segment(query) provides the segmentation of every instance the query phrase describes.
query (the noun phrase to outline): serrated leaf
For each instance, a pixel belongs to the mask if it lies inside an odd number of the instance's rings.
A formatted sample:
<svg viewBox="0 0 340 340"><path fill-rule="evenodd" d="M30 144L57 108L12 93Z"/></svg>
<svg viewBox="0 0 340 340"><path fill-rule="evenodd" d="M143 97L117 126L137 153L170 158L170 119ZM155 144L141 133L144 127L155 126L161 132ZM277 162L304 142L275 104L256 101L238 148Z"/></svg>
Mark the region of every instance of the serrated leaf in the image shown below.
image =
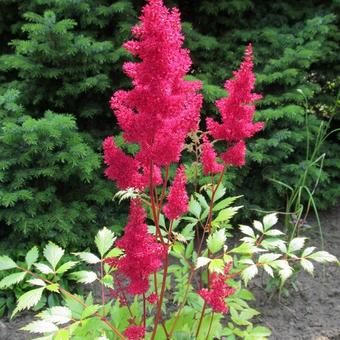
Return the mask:
<svg viewBox="0 0 340 340"><path fill-rule="evenodd" d="M251 330L251 335L257 337L253 339L255 340L256 339L260 339L268 337L271 335L271 330L265 327L261 326L257 326Z"/></svg>
<svg viewBox="0 0 340 340"><path fill-rule="evenodd" d="M292 239L288 246L288 253L291 253L301 249L304 245L306 238L304 237L298 237L293 239Z"/></svg>
<svg viewBox="0 0 340 340"><path fill-rule="evenodd" d="M26 255L25 259L28 269L30 269L32 265L36 262L37 262L39 256L39 252L37 247L35 245Z"/></svg>
<svg viewBox="0 0 340 340"><path fill-rule="evenodd" d="M122 249L118 248L114 248L110 250L109 253L107 253L105 257L108 258L114 257L118 257L122 255L124 253Z"/></svg>
<svg viewBox="0 0 340 340"><path fill-rule="evenodd" d="M49 333L58 331L59 328L54 324L51 322L46 321L42 320L38 320L40 321L34 321L31 323L20 329L23 330L28 331L31 333Z"/></svg>
<svg viewBox="0 0 340 340"><path fill-rule="evenodd" d="M213 210L214 211L218 211L230 206L232 204L239 198L243 196L233 196L235 197L230 197L226 198L214 205Z"/></svg>
<svg viewBox="0 0 340 340"><path fill-rule="evenodd" d="M0 271L3 270L12 269L17 267L17 265L10 257L6 256L0 256Z"/></svg>
<svg viewBox="0 0 340 340"><path fill-rule="evenodd" d="M209 264L209 268L208 266L210 272L215 272L221 274L225 273L224 272L224 263L222 259L212 259Z"/></svg>
<svg viewBox="0 0 340 340"><path fill-rule="evenodd" d="M58 274L62 274L73 268L77 263L78 265L78 261L69 261L63 264L57 269L56 273Z"/></svg>
<svg viewBox="0 0 340 340"><path fill-rule="evenodd" d="M53 269L51 269L48 265L40 263L35 263L34 265L38 270L44 274L49 274L54 273Z"/></svg>
<svg viewBox="0 0 340 340"><path fill-rule="evenodd" d="M267 264L272 262L276 260L282 256L281 254L267 253L268 254L264 254L259 257L258 262L263 264Z"/></svg>
<svg viewBox="0 0 340 340"><path fill-rule="evenodd" d="M249 237L255 238L255 234L253 229L251 227L244 225L239 225L240 227L241 232L246 235L251 236Z"/></svg>
<svg viewBox="0 0 340 340"><path fill-rule="evenodd" d="M46 290L47 289L52 292L57 292L58 294L59 290L59 284L55 283L51 284L50 284L46 286Z"/></svg>
<svg viewBox="0 0 340 340"><path fill-rule="evenodd" d="M195 217L199 218L201 213L201 206L192 196L189 203L189 212L193 214Z"/></svg>
<svg viewBox="0 0 340 340"><path fill-rule="evenodd" d="M219 229L221 230L216 231L208 237L207 242L208 249L214 254L215 253L222 249L225 243L226 239L225 230L223 229Z"/></svg>
<svg viewBox="0 0 340 340"><path fill-rule="evenodd" d="M24 279L26 275L26 272L20 272L18 273L14 273L7 276L3 278L0 282L0 289L8 288L9 287L13 285L18 283Z"/></svg>
<svg viewBox="0 0 340 340"><path fill-rule="evenodd" d="M241 272L241 277L243 280L246 286L247 286L248 282L257 275L258 271L258 269L256 265L255 264L248 267Z"/></svg>
<svg viewBox="0 0 340 340"><path fill-rule="evenodd" d="M308 273L313 274L314 268L314 266L312 262L303 258L300 261L301 267L302 265L303 269L305 269Z"/></svg>
<svg viewBox="0 0 340 340"><path fill-rule="evenodd" d="M262 234L264 230L263 227L262 223L260 221L254 220L253 223L254 228L261 232Z"/></svg>
<svg viewBox="0 0 340 340"><path fill-rule="evenodd" d="M94 282L97 278L97 274L91 271L80 271L72 273L69 275L70 279L76 280L78 282L88 284Z"/></svg>
<svg viewBox="0 0 340 340"><path fill-rule="evenodd" d="M110 249L113 245L115 239L114 234L112 231L105 227L103 229L98 232L95 238L95 243L100 254L103 259L104 256Z"/></svg>
<svg viewBox="0 0 340 340"><path fill-rule="evenodd" d="M105 286L110 288L113 289L114 289L113 283L113 279L112 275L108 274L104 276L101 280L101 281Z"/></svg>
<svg viewBox="0 0 340 340"><path fill-rule="evenodd" d="M223 222L224 223L228 223L230 220L237 212L243 206L240 206L236 207L232 207L221 210L218 215L213 221L213 223Z"/></svg>
<svg viewBox="0 0 340 340"><path fill-rule="evenodd" d="M263 267L264 270L272 277L274 277L273 270L268 264L264 264Z"/></svg>
<svg viewBox="0 0 340 340"><path fill-rule="evenodd" d="M199 257L197 258L196 269L197 269L206 265L211 261L211 259L206 257Z"/></svg>
<svg viewBox="0 0 340 340"><path fill-rule="evenodd" d="M84 309L83 313L82 311L81 319L84 319L96 313L101 307L100 305L91 305Z"/></svg>
<svg viewBox="0 0 340 340"><path fill-rule="evenodd" d="M43 311L43 312L39 313L38 316L39 317L45 321L51 322L57 324L63 324L67 323L72 320L72 314L71 310L67 307L59 306L55 306Z"/></svg>
<svg viewBox="0 0 340 340"><path fill-rule="evenodd" d="M101 260L95 255L89 252L80 252L76 253L72 253L77 256L84 261L90 264L95 264L100 262Z"/></svg>
<svg viewBox="0 0 340 340"><path fill-rule="evenodd" d="M32 278L34 279L27 280L26 282L31 284L34 285L43 287L47 285L46 284L42 279Z"/></svg>
<svg viewBox="0 0 340 340"><path fill-rule="evenodd" d="M305 257L311 254L316 248L317 247L309 247L305 248L301 256L301 257Z"/></svg>
<svg viewBox="0 0 340 340"><path fill-rule="evenodd" d="M18 312L23 310L25 309L29 309L37 304L40 300L43 292L45 288L43 287L31 290L25 293L19 297L17 305L15 309L12 314L11 318L13 318Z"/></svg>
<svg viewBox="0 0 340 340"><path fill-rule="evenodd" d="M246 243L243 243L239 246L230 250L231 253L242 254L252 254L258 252L259 250L257 247L252 244L248 243L244 242Z"/></svg>
<svg viewBox="0 0 340 340"><path fill-rule="evenodd" d="M308 256L309 259L312 259L317 262L321 263L332 262L338 262L337 258L333 255L332 255L326 251L318 251Z"/></svg>
<svg viewBox="0 0 340 340"><path fill-rule="evenodd" d="M268 230L269 229L276 224L277 224L278 220L276 212L271 214L267 215L263 217L263 222L264 230Z"/></svg>
<svg viewBox="0 0 340 340"><path fill-rule="evenodd" d="M50 241L46 246L43 251L43 253L46 259L51 265L54 271L55 271L57 265L60 260L64 254L64 250L62 248Z"/></svg>
<svg viewBox="0 0 340 340"><path fill-rule="evenodd" d="M272 229L267 231L266 230L265 235L273 237L283 235L285 234L281 231L277 229Z"/></svg>

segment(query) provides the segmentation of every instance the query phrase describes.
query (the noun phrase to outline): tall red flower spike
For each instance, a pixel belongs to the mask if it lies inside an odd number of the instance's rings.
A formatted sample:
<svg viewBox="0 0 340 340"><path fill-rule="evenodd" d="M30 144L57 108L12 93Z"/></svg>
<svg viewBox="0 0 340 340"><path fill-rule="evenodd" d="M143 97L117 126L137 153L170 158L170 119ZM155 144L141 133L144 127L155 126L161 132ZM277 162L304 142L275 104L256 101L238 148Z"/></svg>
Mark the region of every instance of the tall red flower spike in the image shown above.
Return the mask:
<svg viewBox="0 0 340 340"><path fill-rule="evenodd" d="M213 146L206 136L204 136L203 139L202 149L201 156L201 162L203 167L203 171L204 175L215 174L221 172L223 169L223 165L216 162L216 153L213 147Z"/></svg>
<svg viewBox="0 0 340 340"><path fill-rule="evenodd" d="M132 29L134 40L129 41L123 46L135 56L139 56L140 62L126 62L123 67L126 74L132 79L133 89L127 91L121 90L116 92L111 99L111 106L123 131L123 136L126 142L139 144L140 150L134 158L138 164L138 173L147 177L146 173L153 163L159 173L159 166L166 166L173 162L178 162L187 135L190 131L197 130L202 100L202 95L198 93L202 84L198 81L188 81L183 79L191 67L191 61L188 50L182 48L184 38L181 32L180 15L176 8L170 11L164 6L161 0L149 0L142 12L141 23ZM114 173L126 170L117 163L106 161L111 169L109 173ZM134 179L138 174L129 176L132 186L136 185ZM142 187L149 184L144 180L138 185ZM108 178L116 180L114 175ZM120 181L116 182L120 187Z"/></svg>
<svg viewBox="0 0 340 340"><path fill-rule="evenodd" d="M146 214L139 200L132 200L130 208L130 214L128 224L125 228L124 236L115 243L120 248L124 250L125 255L118 260L118 270L126 276L130 281L127 290L130 294L142 294L147 292L149 287L149 276L159 270L162 265L162 260L166 253L165 247L157 242L155 237L148 232L148 228L145 222Z"/></svg>
<svg viewBox="0 0 340 340"><path fill-rule="evenodd" d="M262 96L253 92L255 83L255 76L253 72L253 57L252 46L250 43L246 50L244 59L238 71L234 72L234 79L227 80L224 86L229 95L225 98L220 99L215 103L221 114L222 123L218 123L211 118L207 118L207 125L209 132L214 139L225 140L233 148L220 156L227 165L241 166L245 164L245 153L244 140L251 137L265 126L263 122L252 123L255 110L254 102L262 98Z"/></svg>

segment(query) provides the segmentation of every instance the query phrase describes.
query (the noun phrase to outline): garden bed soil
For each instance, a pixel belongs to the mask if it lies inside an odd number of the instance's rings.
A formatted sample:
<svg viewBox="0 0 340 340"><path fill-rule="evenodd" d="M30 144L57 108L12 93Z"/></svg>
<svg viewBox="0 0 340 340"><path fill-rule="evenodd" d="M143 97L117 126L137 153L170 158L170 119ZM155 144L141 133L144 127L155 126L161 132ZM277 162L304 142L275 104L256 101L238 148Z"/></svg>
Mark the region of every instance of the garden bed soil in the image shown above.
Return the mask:
<svg viewBox="0 0 340 340"><path fill-rule="evenodd" d="M256 297L256 308L262 313L257 322L268 327L273 331L270 340L340 340L340 271L339 266L333 264L328 266L316 266L314 279L305 273L301 273L296 283L296 289L291 289L289 298L268 295L262 287L255 285L252 290ZM320 215L324 231L325 245L326 250L340 258L340 206ZM36 337L21 331L20 328L32 321L33 313L24 313L11 321L4 319L0 321L0 340L28 340ZM311 236L315 245L319 244L319 236L315 231ZM309 224L313 225L314 221L310 219Z"/></svg>

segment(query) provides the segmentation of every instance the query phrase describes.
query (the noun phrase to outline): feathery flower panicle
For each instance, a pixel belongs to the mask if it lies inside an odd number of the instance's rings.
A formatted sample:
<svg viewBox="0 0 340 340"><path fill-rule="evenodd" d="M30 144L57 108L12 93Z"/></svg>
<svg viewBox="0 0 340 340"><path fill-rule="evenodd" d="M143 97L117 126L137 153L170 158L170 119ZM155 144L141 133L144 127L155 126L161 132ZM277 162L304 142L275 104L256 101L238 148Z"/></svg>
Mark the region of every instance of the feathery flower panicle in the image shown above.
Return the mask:
<svg viewBox="0 0 340 340"><path fill-rule="evenodd" d="M227 277L226 277L231 267L232 262L229 262L226 266L223 274L212 273L210 279L210 289L201 289L198 293L206 302L211 307L214 312L220 313L224 313L224 314L228 313L228 307L224 299L235 293L235 289L231 287L225 282Z"/></svg>
<svg viewBox="0 0 340 340"><path fill-rule="evenodd" d="M140 24L131 29L135 39L125 43L124 47L134 55L139 57L140 62L128 62L124 64L124 71L132 79L133 89L128 91L121 90L116 92L111 99L111 106L123 131L123 136L126 141L140 145L140 150L135 157L141 167L149 168L151 162L157 166L166 166L173 162L178 162L186 137L189 132L198 128L199 115L202 102L202 95L197 93L201 87L201 83L197 81L188 81L183 79L190 69L191 63L188 50L182 48L184 38L181 32L180 15L176 8L170 11L166 8L160 0L148 0L148 4L143 8Z"/></svg>
<svg viewBox="0 0 340 340"><path fill-rule="evenodd" d="M148 232L147 226L145 223L146 214L139 200L131 200L130 211L128 224L125 228L124 236L115 243L120 248L124 250L125 255L120 258L118 262L118 270L126 276L130 281L126 291L131 294L142 294L147 292L149 287L149 276L157 271L161 268L163 259L166 253L165 247L157 242L155 237Z"/></svg>
<svg viewBox="0 0 340 340"><path fill-rule="evenodd" d="M145 333L145 327L141 326L131 325L125 329L124 334L128 340L139 340L144 339Z"/></svg>
<svg viewBox="0 0 340 340"><path fill-rule="evenodd" d="M167 197L167 203L163 209L165 215L169 220L173 220L179 217L183 214L188 211L188 195L185 188L186 180L185 169L183 165L177 169L173 184L170 189L169 193Z"/></svg>
<svg viewBox="0 0 340 340"><path fill-rule="evenodd" d="M217 163L216 158L216 153L211 142L210 142L206 136L204 136L203 139L202 149L201 156L201 162L203 167L203 171L204 175L215 174L220 173L223 169L223 165L219 163Z"/></svg>
<svg viewBox="0 0 340 340"><path fill-rule="evenodd" d="M253 72L253 57L252 46L250 43L246 50L245 57L238 71L234 72L234 79L227 80L225 84L225 88L228 93L228 97L217 100L216 105L221 114L222 123L218 123L211 118L207 118L207 125L209 132L213 138L227 141L232 149L221 155L222 158L227 165L241 166L245 164L245 147L244 140L251 137L258 132L264 127L264 122L259 122L253 123L253 118L255 110L254 102L262 98L262 96L253 92L255 83L255 76ZM239 155L235 154L239 151Z"/></svg>

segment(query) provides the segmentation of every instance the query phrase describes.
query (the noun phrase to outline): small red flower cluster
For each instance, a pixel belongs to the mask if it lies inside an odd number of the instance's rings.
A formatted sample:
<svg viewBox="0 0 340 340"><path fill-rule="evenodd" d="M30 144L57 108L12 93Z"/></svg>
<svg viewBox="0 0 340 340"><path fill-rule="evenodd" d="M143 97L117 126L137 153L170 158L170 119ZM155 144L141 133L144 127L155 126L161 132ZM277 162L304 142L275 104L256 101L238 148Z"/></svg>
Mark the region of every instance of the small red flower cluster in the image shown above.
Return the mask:
<svg viewBox="0 0 340 340"><path fill-rule="evenodd" d="M263 122L252 123L255 110L254 102L262 98L262 96L253 92L255 83L255 76L253 72L253 55L251 43L249 44L245 53L245 58L238 71L234 72L234 79L226 81L225 86L228 96L217 101L216 105L220 112L222 119L222 123L218 123L211 118L207 118L207 125L209 133L214 139L226 141L229 146L228 150L220 155L225 164L240 167L245 164L245 158L246 150L245 139L249 138L265 127ZM206 140L205 143L206 152L203 148L202 162L205 173L216 173L221 171L221 168L217 166L215 161L211 143Z"/></svg>
<svg viewBox="0 0 340 340"><path fill-rule="evenodd" d="M164 206L163 210L165 215L169 220L173 220L177 218L183 214L188 211L188 199L189 201L188 195L185 189L186 181L185 170L184 166L180 166L177 170L172 187L170 189L167 199L168 203Z"/></svg>
<svg viewBox="0 0 340 340"><path fill-rule="evenodd" d="M210 289L202 289L198 292L201 297L205 300L207 304L211 306L212 310L219 313L228 313L228 307L224 299L235 293L235 289L231 287L225 282L227 278L228 273L231 268L232 262L229 262L226 266L224 270L224 274L212 273L210 277Z"/></svg>
<svg viewBox="0 0 340 340"><path fill-rule="evenodd" d="M115 243L120 248L124 250L125 255L120 258L118 262L118 270L127 276L130 280L127 290L129 294L142 294L147 292L149 287L149 276L160 269L162 265L162 261L166 253L165 247L158 243L155 237L149 233L145 220L146 214L139 200L131 200L129 221L128 224L125 228L124 236Z"/></svg>
<svg viewBox="0 0 340 340"><path fill-rule="evenodd" d="M131 325L129 327L125 329L124 334L128 340L139 340L144 339L145 333L145 327L141 326Z"/></svg>

